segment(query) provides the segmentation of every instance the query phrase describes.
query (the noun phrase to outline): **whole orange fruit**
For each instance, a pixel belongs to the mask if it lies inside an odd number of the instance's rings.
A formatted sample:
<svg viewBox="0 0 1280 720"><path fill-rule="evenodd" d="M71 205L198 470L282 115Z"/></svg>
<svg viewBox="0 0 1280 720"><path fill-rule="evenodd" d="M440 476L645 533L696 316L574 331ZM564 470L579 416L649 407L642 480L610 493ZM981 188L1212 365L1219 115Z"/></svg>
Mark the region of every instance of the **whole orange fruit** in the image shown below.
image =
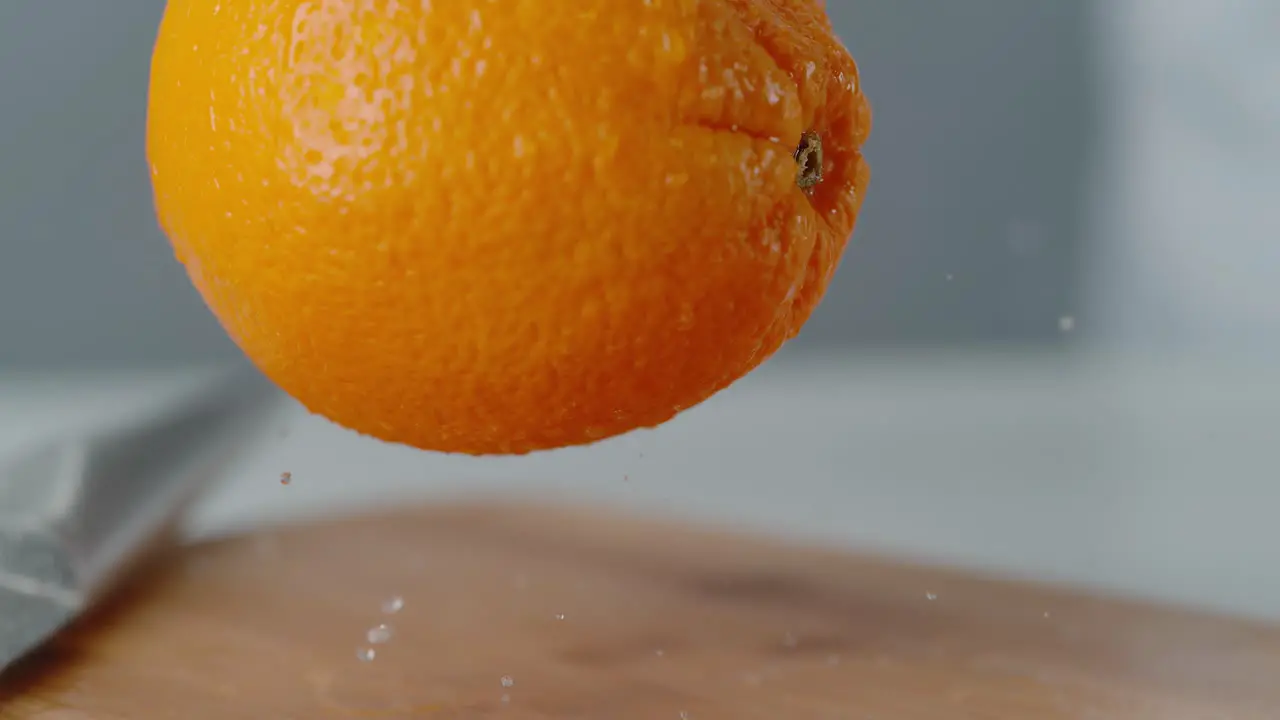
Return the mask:
<svg viewBox="0 0 1280 720"><path fill-rule="evenodd" d="M855 66L815 0L169 0L152 60L147 149L159 221L195 286L233 339L264 373L312 411L364 434L425 449L476 454L516 453L582 444L663 422L744 376L798 332L824 293L855 222L869 174L860 152L871 122Z"/></svg>

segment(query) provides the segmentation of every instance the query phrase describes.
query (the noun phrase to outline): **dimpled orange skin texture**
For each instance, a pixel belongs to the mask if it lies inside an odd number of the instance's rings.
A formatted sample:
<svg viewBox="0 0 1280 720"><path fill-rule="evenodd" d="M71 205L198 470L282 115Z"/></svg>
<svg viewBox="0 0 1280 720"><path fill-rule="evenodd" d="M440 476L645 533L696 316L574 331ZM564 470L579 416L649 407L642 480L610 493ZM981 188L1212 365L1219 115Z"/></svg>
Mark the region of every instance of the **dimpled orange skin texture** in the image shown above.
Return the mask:
<svg viewBox="0 0 1280 720"><path fill-rule="evenodd" d="M666 421L744 376L798 332L824 293L852 230L869 174L860 152L871 122L855 66L815 0L170 0L151 64L147 149L159 221L199 292L233 339L267 376L312 411L363 434L424 449L473 454L513 454L587 443ZM795 152L805 131L817 132L824 152L823 181L808 191L798 188Z"/></svg>

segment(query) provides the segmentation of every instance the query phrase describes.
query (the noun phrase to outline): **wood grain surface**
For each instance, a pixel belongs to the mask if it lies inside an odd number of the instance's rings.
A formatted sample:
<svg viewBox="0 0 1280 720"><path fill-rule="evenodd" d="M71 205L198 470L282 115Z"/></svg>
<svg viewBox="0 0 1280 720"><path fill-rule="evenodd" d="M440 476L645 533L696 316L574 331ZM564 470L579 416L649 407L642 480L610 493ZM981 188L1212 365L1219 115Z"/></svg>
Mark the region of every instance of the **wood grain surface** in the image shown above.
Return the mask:
<svg viewBox="0 0 1280 720"><path fill-rule="evenodd" d="M981 579L965 575L577 510L458 506L297 527L188 549L165 561L103 609L0 683L0 717L51 720L458 718L653 720L806 719L955 720L1280 718L1280 628Z"/></svg>

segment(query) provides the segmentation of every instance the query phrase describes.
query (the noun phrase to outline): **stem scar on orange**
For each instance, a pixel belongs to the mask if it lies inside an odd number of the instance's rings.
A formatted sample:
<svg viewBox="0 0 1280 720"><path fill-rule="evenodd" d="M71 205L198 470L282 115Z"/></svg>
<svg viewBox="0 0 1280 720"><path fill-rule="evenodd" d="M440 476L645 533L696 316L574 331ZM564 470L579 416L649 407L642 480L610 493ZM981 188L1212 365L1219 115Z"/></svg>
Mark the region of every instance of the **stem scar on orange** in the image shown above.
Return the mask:
<svg viewBox="0 0 1280 720"><path fill-rule="evenodd" d="M147 151L159 221L192 281L228 333L267 376L312 411L364 434L425 449L474 454L509 454L582 444L664 422L747 374L797 333L823 295L855 223L869 175L860 151L871 124L855 64L815 0L169 0L154 51L148 109Z"/></svg>

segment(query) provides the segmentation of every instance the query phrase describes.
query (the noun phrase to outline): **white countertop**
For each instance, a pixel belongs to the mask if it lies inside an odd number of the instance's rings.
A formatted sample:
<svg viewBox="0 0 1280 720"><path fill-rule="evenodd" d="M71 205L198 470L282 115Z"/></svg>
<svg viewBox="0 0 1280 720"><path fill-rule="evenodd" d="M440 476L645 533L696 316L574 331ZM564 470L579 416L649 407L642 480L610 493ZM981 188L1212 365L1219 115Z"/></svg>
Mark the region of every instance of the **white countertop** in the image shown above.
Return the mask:
<svg viewBox="0 0 1280 720"><path fill-rule="evenodd" d="M1264 364L1111 362L1011 356L781 360L658 430L641 432L589 447L516 458L480 459L435 455L384 444L346 432L289 404L279 432L228 467L226 480L195 512L188 527L193 537L212 537L278 521L405 502L484 493L581 503L598 502L750 528L821 543L887 552L1280 620L1280 373ZM94 423L191 381L191 375L37 376L0 373L0 453L75 423ZM294 478L288 487L278 481L285 470Z"/></svg>

